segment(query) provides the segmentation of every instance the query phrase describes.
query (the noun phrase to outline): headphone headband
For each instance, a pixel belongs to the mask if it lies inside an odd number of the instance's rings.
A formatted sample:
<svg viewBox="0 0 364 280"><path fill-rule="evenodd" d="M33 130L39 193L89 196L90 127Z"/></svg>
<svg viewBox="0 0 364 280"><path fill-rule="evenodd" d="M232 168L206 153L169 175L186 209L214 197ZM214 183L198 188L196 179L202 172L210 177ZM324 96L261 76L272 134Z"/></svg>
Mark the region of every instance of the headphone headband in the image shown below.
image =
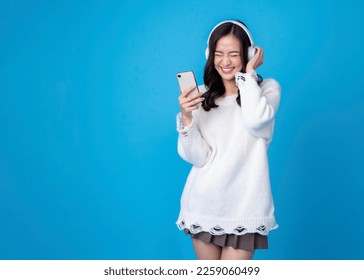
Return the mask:
<svg viewBox="0 0 364 280"><path fill-rule="evenodd" d="M227 21L223 21L218 24L213 28L208 37L207 44L209 44L210 38L212 34L215 30L216 28L225 23L232 23L239 26L240 27L244 30L248 37L251 43L251 46L254 46L254 43L251 35L249 31L246 26L239 22L235 20L225 20Z"/></svg>

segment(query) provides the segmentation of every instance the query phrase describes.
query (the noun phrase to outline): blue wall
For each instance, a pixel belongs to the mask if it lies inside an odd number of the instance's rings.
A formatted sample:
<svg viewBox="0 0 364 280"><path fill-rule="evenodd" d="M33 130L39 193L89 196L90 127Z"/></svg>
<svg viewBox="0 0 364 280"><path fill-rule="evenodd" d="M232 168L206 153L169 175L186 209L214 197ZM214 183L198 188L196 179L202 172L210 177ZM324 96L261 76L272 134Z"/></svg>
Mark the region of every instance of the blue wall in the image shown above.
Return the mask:
<svg viewBox="0 0 364 280"><path fill-rule="evenodd" d="M269 151L273 192L276 206L276 218L281 227L270 234L270 249L256 252L255 259L364 259L363 182L364 94L360 84L363 59L363 4L359 1L232 1L77 1L1 1L0 6L0 228L0 259L194 259L191 242L175 225L179 209L179 200L190 166L177 156L176 146L175 115L179 110L177 99L179 92L175 76L177 71L193 69L200 84L202 80L206 40L211 28L222 19L240 19L247 23L257 44L265 49L265 61L259 72L265 77L275 77L282 85L282 102L277 116L275 135Z"/></svg>

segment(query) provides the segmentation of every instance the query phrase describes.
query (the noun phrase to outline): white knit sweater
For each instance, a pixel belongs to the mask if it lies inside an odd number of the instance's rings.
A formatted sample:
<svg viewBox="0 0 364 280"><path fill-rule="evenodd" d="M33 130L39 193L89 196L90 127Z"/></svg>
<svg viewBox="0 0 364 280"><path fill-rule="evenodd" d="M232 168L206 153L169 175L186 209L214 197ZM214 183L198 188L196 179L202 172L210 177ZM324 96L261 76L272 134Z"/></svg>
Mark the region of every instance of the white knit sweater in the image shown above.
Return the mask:
<svg viewBox="0 0 364 280"><path fill-rule="evenodd" d="M188 127L182 128L180 121L180 112L177 116L178 146L178 153L186 161L193 165L185 185L181 200L181 210L176 224L181 230L187 228L193 233L197 233L201 231L209 232L214 235L229 234L233 233L238 235L257 232L264 235L268 234L270 230L278 228L275 220L273 199L271 193L267 152L268 146L272 138L274 126L274 118L279 106L281 89L278 83L272 79L263 80L259 88L256 81L248 74L239 73L237 80L241 98L241 108L236 101L238 94L217 98L215 103L220 106L205 112L201 106L193 112L193 121Z"/></svg>

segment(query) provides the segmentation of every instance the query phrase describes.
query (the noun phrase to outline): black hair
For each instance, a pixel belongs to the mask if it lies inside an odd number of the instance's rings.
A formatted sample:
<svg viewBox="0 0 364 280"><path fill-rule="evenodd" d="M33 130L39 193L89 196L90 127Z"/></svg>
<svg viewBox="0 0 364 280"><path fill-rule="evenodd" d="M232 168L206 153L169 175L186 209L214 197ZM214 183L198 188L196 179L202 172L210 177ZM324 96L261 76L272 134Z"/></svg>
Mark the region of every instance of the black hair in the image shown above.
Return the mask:
<svg viewBox="0 0 364 280"><path fill-rule="evenodd" d="M204 83L208 90L203 94L204 99L202 103L202 106L205 111L210 111L211 108L217 108L218 106L215 102L216 98L223 96L225 92L225 87L223 83L222 79L220 75L215 68L214 61L214 56L216 48L217 42L219 39L229 34L233 35L239 40L241 49L240 54L242 62L242 69L239 69L239 72L245 72L246 67L246 63L248 60L248 48L251 44L248 36L244 30L239 26L231 22L226 22L217 27L212 33L210 37L208 47L209 51L209 55L204 69ZM238 90L238 96L236 100L239 106L241 106L240 95ZM259 86L263 79L259 74L258 77ZM246 26L246 25L240 21L238 22Z"/></svg>

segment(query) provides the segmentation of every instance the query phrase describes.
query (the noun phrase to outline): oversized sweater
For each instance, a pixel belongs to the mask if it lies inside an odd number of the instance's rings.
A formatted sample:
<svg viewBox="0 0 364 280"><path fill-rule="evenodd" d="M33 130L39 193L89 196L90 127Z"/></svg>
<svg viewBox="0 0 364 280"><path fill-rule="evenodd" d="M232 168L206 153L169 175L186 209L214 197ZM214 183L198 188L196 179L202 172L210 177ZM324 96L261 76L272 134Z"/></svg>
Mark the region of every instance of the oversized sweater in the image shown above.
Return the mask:
<svg viewBox="0 0 364 280"><path fill-rule="evenodd" d="M269 231L278 228L274 214L274 205L271 191L267 151L273 135L274 121L280 102L280 85L273 79L263 80L260 87L250 74L239 73L236 79L240 94L241 102L241 108L236 101L238 93L224 97L217 98L215 103L219 106L206 112L201 106L192 112L192 124L183 128L180 121L181 113L177 114L178 148L178 153L186 161L193 165L186 182L181 199L181 207L179 216L176 223L179 229L187 229L194 233L205 231L214 235L229 234L233 233L239 235L258 232L263 235L267 235Z"/></svg>

